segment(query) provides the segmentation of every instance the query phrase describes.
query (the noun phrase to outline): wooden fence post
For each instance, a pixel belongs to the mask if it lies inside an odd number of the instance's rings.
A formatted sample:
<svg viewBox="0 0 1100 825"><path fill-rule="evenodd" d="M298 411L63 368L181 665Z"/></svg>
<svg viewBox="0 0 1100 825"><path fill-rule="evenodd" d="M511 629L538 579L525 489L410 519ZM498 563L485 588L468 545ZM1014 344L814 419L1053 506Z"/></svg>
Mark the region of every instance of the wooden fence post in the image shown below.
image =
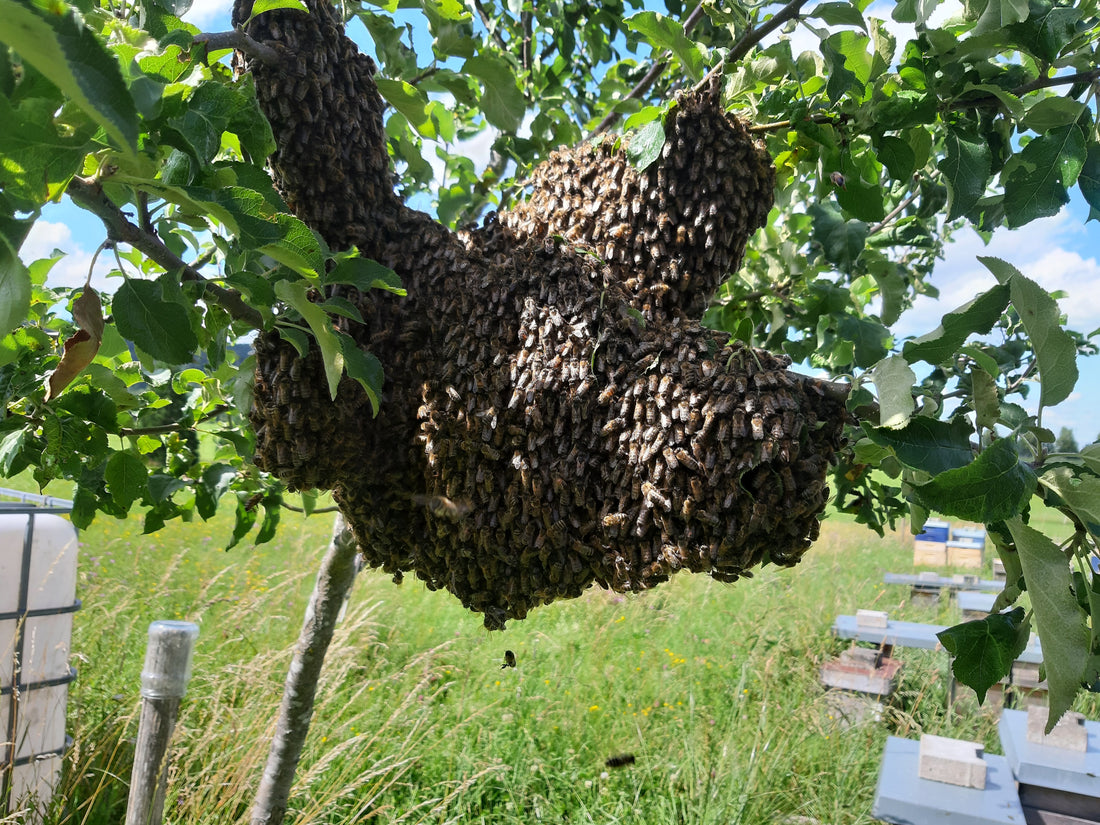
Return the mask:
<svg viewBox="0 0 1100 825"><path fill-rule="evenodd" d="M195 623L177 621L155 621L149 627L147 652L142 678L142 706L125 825L161 825L167 780L167 750L177 720L180 703L185 693L190 674L193 646L200 630Z"/></svg>

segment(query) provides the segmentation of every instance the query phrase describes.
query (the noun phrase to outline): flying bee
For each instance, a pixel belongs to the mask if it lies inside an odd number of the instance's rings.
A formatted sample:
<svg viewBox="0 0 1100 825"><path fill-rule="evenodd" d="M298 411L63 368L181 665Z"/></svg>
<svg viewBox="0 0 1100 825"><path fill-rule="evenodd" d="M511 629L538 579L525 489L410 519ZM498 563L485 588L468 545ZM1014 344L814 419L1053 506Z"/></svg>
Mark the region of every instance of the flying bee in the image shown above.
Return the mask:
<svg viewBox="0 0 1100 825"><path fill-rule="evenodd" d="M516 657L512 650L506 650L504 654L504 660L501 669L512 667L512 668L516 667Z"/></svg>
<svg viewBox="0 0 1100 825"><path fill-rule="evenodd" d="M635 756L630 753L624 753L611 756L605 762L605 766L609 768L619 768L628 766L634 764L636 760Z"/></svg>

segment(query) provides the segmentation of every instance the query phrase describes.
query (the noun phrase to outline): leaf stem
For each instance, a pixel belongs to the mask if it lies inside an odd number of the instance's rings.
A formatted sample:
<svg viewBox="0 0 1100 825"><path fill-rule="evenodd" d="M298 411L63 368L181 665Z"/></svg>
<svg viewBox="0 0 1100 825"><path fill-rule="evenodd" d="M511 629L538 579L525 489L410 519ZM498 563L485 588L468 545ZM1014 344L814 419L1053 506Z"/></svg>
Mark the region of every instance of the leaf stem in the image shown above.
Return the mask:
<svg viewBox="0 0 1100 825"><path fill-rule="evenodd" d="M263 328L263 318L259 311L245 303L239 292L214 284L168 249L159 237L138 227L110 200L97 180L74 176L65 190L76 204L90 211L102 220L111 241L126 243L137 249L166 270L181 270L181 280L197 283L203 286L205 297L225 309L231 317L256 329Z"/></svg>

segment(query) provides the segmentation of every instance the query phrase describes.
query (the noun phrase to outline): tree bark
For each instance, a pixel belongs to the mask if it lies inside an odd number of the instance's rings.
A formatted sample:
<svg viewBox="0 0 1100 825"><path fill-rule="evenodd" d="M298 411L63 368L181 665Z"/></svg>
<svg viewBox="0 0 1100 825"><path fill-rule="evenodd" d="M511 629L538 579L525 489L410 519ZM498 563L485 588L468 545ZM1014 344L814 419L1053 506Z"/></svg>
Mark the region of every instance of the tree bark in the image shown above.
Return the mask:
<svg viewBox="0 0 1100 825"><path fill-rule="evenodd" d="M280 713L266 766L254 804L251 820L252 825L280 825L284 818L296 769L310 725L321 668L340 612L355 577L357 542L341 515L335 519L331 542L322 563L287 678Z"/></svg>

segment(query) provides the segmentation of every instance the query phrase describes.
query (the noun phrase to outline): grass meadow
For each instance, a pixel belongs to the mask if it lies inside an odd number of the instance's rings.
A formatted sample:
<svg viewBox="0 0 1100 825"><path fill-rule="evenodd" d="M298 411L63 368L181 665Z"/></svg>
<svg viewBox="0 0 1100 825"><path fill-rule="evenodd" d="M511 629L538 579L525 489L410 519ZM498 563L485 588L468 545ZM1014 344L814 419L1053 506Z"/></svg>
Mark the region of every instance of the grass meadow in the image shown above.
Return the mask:
<svg viewBox="0 0 1100 825"><path fill-rule="evenodd" d="M869 822L880 757L887 735L918 737L922 731L984 741L989 751L1000 753L993 714L973 706L956 713L947 711L948 659L942 652L905 649L901 685L880 720L844 725L819 683L818 666L848 646L828 631L834 615L872 607L909 620L955 623L954 605L910 606L908 589L882 584L883 573L912 571L912 554L900 536L879 537L854 523L833 517L800 567L759 571L754 579L728 586L685 573L649 593L626 597L591 588L582 598L534 610L529 618L492 635L452 597L407 578L400 587L373 570L360 574L331 649L287 821L293 823L771 823L844 825ZM79 593L72 650L79 677L71 687L68 730L74 740L48 825L115 825L123 820L136 730L146 628L155 619L188 619L201 625L192 678L173 743L165 817L166 823L245 824L264 763L285 676L314 576L331 531L331 516L286 514L275 542L221 550L232 526L225 512L208 523L175 524L152 536L142 536L140 521L99 518L81 537ZM604 760L623 752L635 755L634 765L610 770ZM516 651L517 668L500 668L505 649Z"/></svg>

